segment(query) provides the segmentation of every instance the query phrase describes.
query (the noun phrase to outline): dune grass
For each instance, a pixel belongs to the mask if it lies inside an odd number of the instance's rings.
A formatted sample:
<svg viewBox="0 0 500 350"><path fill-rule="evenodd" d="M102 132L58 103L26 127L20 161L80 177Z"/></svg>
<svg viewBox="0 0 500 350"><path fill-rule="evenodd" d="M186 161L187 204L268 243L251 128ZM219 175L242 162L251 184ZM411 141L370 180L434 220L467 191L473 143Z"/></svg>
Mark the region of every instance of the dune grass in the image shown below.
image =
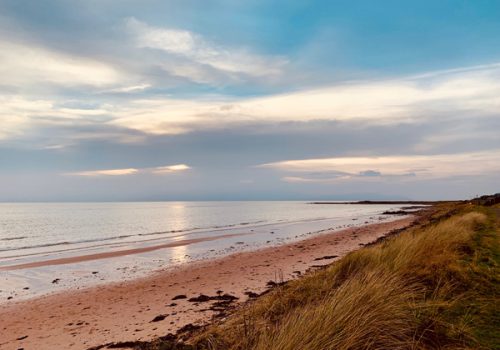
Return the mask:
<svg viewBox="0 0 500 350"><path fill-rule="evenodd" d="M192 345L179 347L170 343L157 343L151 348L160 349L184 348L217 350L222 349L286 350L310 349L500 349L499 270L500 259L499 246L500 209L457 204L438 209L439 215L422 225L411 228L381 243L351 253L324 270L316 272L277 288L242 308L223 322L210 326L188 342Z"/></svg>

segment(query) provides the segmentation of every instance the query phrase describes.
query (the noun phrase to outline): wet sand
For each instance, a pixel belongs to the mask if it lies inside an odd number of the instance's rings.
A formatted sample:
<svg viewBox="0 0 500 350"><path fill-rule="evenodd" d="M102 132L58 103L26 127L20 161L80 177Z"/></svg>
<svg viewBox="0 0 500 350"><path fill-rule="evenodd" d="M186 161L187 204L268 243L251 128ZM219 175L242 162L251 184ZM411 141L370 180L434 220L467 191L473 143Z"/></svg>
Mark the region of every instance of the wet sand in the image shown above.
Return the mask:
<svg viewBox="0 0 500 350"><path fill-rule="evenodd" d="M0 267L0 271L8 271L29 268L33 268L46 266L59 265L89 261L123 256L153 251L161 249L177 247L202 242L212 241L223 238L242 236L246 234L228 234L224 235L221 235L196 239L181 240L176 242L155 245L147 247L128 249L92 254L72 256L72 257L53 259L45 260L27 263L3 266Z"/></svg>
<svg viewBox="0 0 500 350"><path fill-rule="evenodd" d="M294 243L248 252L238 253L214 260L197 262L156 273L146 277L124 282L107 284L82 290L73 290L29 300L0 305L0 349L83 349L110 342L132 340L146 340L175 331L188 323L201 323L209 321L215 313L207 308L214 302L192 302L187 299L204 294L210 296L225 293L238 297L238 303L249 299L245 292L259 293L267 289L266 283L282 275L285 280L296 278L314 266L329 264L347 253L375 240L393 230L409 226L415 217L406 217L396 221L379 223L327 233ZM186 295L183 299L171 300L180 295ZM159 315L158 321L152 322Z"/></svg>

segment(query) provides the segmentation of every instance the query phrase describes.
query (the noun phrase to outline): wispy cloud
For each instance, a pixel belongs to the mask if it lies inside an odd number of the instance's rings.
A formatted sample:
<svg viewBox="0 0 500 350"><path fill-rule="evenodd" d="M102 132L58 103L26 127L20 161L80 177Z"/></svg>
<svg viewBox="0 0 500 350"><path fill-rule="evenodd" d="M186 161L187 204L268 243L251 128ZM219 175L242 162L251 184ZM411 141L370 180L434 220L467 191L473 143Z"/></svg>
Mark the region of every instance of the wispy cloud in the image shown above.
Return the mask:
<svg viewBox="0 0 500 350"><path fill-rule="evenodd" d="M136 174L139 170L134 168L126 168L124 169L119 169L97 170L87 171L77 172L67 173L63 175L78 176L90 177L105 176L120 176Z"/></svg>
<svg viewBox="0 0 500 350"><path fill-rule="evenodd" d="M181 64L163 67L173 74L198 79L203 73L197 65L204 65L216 70L228 73L241 74L260 77L281 74L283 66L288 62L283 58L262 56L241 48L226 47L209 41L199 34L184 30L151 26L134 18L128 18L125 25L133 37L138 47L160 50L169 54L180 56L188 61Z"/></svg>
<svg viewBox="0 0 500 350"><path fill-rule="evenodd" d="M145 84L134 85L121 87L111 89L103 91L105 93L130 93L134 92L143 91L151 87L151 84L149 84L145 83Z"/></svg>
<svg viewBox="0 0 500 350"><path fill-rule="evenodd" d="M65 125L108 126L114 133L88 130L77 135L63 135L74 140L97 139L114 140L118 142L137 142L143 138L138 134L182 134L194 131L236 127L243 124L266 124L286 122L307 122L321 120L361 121L367 127L374 124L419 123L425 122L430 125L447 119L462 118L461 122L445 135L429 135L427 140L418 147L421 152L427 152L436 145L451 139L461 139L469 137L469 128L456 129L459 125L475 125L473 134L486 133L491 134L492 130L480 130L480 124L474 122L479 116L494 115L500 110L500 67L494 65L441 73L434 73L424 78L406 78L375 82L363 82L254 99L200 99L196 100L170 99L147 99L101 103L96 103L87 108L62 104L56 99L36 98L20 95L0 95L0 116L2 123L0 130L0 140L21 139L51 125ZM117 92L137 91L148 88L147 83L113 90ZM53 140L60 145L68 140ZM464 119L471 122L464 124ZM138 135L133 136L130 131Z"/></svg>
<svg viewBox="0 0 500 350"><path fill-rule="evenodd" d="M123 74L113 66L96 60L87 58L74 56L64 53L58 52L42 47L38 47L32 43L14 42L2 41L0 44L0 75L2 78L2 84L25 90L41 83L56 84L69 87L77 85L100 86L107 86L120 83L123 78Z"/></svg>
<svg viewBox="0 0 500 350"><path fill-rule="evenodd" d="M500 172L500 149L482 152L450 154L426 155L389 156L377 157L343 157L316 159L290 160L257 165L261 168L267 168L292 173L302 173L303 175L284 176L283 180L289 182L327 182L340 179L390 177L406 177L431 178L471 175L492 174Z"/></svg>
<svg viewBox="0 0 500 350"><path fill-rule="evenodd" d="M185 164L178 164L176 165L164 166L153 168L151 169L153 174L166 174L175 172L184 171L190 169L190 167Z"/></svg>
<svg viewBox="0 0 500 350"><path fill-rule="evenodd" d="M160 134L176 134L198 129L204 129L246 123L306 122L316 120L365 121L367 125L406 122L421 122L441 118L452 118L467 113L471 118L475 115L495 114L500 108L500 64L431 73L420 77L406 77L378 81L356 82L328 87L258 98L244 99L222 99L212 98L208 100L152 99L137 100L128 105L111 123L149 133Z"/></svg>
<svg viewBox="0 0 500 350"><path fill-rule="evenodd" d="M121 176L132 175L142 173L159 174L157 175L179 172L191 169L190 167L185 164L175 164L177 165L172 165L149 168L132 168L116 169L96 170L73 172L62 174L69 176L98 177L105 176Z"/></svg>
<svg viewBox="0 0 500 350"><path fill-rule="evenodd" d="M113 108L109 105L98 105L87 109L67 106L52 99L37 99L25 97L21 95L0 95L0 118L2 125L0 129L0 140L18 139L31 136L39 130L49 126L64 125L90 125L94 126L104 121L109 120ZM69 138L78 139L82 135L70 135ZM105 138L105 135L100 134L99 137ZM119 138L122 135L114 135Z"/></svg>

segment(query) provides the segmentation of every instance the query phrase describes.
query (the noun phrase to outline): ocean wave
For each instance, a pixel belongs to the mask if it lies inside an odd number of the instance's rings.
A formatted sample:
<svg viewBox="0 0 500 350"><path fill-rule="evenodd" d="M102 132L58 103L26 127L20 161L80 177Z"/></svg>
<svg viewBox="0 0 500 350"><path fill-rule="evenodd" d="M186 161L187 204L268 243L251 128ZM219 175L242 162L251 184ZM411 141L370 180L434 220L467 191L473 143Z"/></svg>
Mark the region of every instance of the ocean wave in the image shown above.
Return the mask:
<svg viewBox="0 0 500 350"><path fill-rule="evenodd" d="M194 227L185 229L177 230L160 231L145 233L122 235L92 239L88 239L69 241L52 242L14 247L0 248L0 252L13 251L20 251L30 249L36 249L61 246L65 246L89 243L94 243L107 242L116 240L116 243L123 243L118 240L133 237L145 237L158 235L179 234L183 235L187 234L204 233L211 230L216 230L218 231L239 228L251 228L253 224L257 226L266 225L302 222L310 222L328 219L327 217L314 217L316 218L311 218L296 220L292 220L280 219L273 222L265 220L261 220L237 223L236 224L218 225L203 227ZM168 238L174 238L177 236L165 237ZM136 243L141 241L134 242L129 243Z"/></svg>
<svg viewBox="0 0 500 350"><path fill-rule="evenodd" d="M9 241L20 240L28 238L27 236L19 236L15 237L12 237L0 238L0 241Z"/></svg>
<svg viewBox="0 0 500 350"><path fill-rule="evenodd" d="M159 235L178 233L185 233L202 230L234 228L240 226L244 227L245 226L257 224L266 222L264 220L258 220L260 221L248 222L244 222L236 224L218 225L203 227L196 227L185 229L177 230L159 231L147 233L142 233L99 238L94 239L80 240L56 242L29 245L18 247L0 248L0 252L42 248L61 246L66 246L72 244L78 244L102 242L122 239L132 237L139 237ZM0 239L0 241L12 241L18 239L30 238L26 236L19 237L5 238Z"/></svg>
<svg viewBox="0 0 500 350"><path fill-rule="evenodd" d="M55 242L24 246L12 248L8 248L0 249L0 252L11 251L30 249L43 248L50 247L67 245L74 244L89 243L105 241L123 238L134 236L135 235L121 235L123 236L118 236L105 238L85 240Z"/></svg>

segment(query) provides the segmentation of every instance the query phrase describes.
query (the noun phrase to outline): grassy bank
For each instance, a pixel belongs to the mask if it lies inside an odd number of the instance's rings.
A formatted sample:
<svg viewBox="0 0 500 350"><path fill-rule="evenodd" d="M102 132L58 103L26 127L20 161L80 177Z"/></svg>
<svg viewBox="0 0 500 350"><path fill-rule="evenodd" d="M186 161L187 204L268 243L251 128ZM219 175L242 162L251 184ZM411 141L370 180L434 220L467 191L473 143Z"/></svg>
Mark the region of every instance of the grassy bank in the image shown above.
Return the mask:
<svg viewBox="0 0 500 350"><path fill-rule="evenodd" d="M378 244L353 252L325 269L275 288L269 293L242 308L223 322L209 326L189 339L189 345L160 340L138 346L143 349L272 349L281 350L304 349L500 349L499 273L500 255L499 244L500 208L463 204L445 204L422 224L411 228Z"/></svg>

